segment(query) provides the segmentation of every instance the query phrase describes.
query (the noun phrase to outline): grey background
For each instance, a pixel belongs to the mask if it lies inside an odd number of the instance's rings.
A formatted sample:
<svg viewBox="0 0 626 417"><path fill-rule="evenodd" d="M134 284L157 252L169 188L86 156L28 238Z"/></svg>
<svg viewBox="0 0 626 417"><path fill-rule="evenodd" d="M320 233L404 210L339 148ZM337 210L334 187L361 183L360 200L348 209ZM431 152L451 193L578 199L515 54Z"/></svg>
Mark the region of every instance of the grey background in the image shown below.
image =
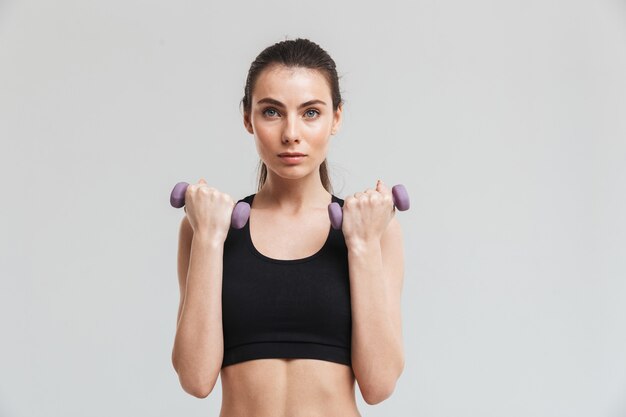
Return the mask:
<svg viewBox="0 0 626 417"><path fill-rule="evenodd" d="M407 365L391 398L369 407L356 392L362 416L618 417L626 415L626 282L626 200L624 190L626 175L626 3L606 0L349 2L73 1L0 1L0 184L3 196L0 220L0 416L217 416L221 397L220 383L209 397L200 401L182 391L170 361L179 298L176 270L177 233L182 212L169 206L169 193L176 182L204 179L238 199L255 191L257 156L253 139L243 128L239 105L249 64L264 47L286 38L307 37L324 47L337 62L346 106L343 127L334 138L328 156L336 195L343 197L372 186L379 177L389 185L404 183L411 195L412 208L397 215L403 227L406 260L402 310Z"/></svg>

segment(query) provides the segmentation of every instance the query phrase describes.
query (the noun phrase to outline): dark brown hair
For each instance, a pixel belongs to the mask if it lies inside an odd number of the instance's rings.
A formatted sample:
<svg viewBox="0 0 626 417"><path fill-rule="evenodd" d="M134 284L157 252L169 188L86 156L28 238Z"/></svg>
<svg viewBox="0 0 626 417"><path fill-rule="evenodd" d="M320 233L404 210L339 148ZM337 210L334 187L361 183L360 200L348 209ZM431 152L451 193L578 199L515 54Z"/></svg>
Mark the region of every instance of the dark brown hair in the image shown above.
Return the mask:
<svg viewBox="0 0 626 417"><path fill-rule="evenodd" d="M252 63L249 70L244 91L244 96L241 102L245 113L250 114L251 108L252 91L261 72L268 67L278 64L288 67L300 67L317 70L323 75L329 85L331 92L333 111L337 110L339 105L343 103L339 87L339 78L334 60L317 44L307 39L298 38L293 40L284 40L276 43L263 50ZM326 158L320 166L320 175L322 183L325 189L332 194L333 190L328 171L328 163ZM259 160L258 191L261 189L267 178L267 168L264 162Z"/></svg>

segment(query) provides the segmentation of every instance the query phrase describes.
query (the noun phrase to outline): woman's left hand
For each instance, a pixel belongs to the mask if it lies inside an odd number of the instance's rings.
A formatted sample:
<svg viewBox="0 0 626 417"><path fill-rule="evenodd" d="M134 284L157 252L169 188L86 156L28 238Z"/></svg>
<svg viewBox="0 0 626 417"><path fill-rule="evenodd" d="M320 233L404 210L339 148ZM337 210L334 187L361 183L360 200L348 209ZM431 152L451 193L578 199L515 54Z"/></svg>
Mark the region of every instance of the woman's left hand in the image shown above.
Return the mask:
<svg viewBox="0 0 626 417"><path fill-rule="evenodd" d="M343 210L342 230L347 246L374 242L379 243L389 223L396 213L391 190L386 187L382 181L378 180L376 189L367 189L363 192L358 192L351 196L346 197L344 201Z"/></svg>

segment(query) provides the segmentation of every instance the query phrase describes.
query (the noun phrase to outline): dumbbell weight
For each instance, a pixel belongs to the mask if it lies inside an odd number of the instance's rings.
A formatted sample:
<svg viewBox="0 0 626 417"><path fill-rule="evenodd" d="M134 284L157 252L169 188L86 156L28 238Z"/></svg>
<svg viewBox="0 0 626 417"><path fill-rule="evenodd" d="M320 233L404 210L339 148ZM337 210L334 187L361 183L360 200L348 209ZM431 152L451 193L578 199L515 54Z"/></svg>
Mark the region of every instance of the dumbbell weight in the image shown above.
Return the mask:
<svg viewBox="0 0 626 417"><path fill-rule="evenodd" d="M233 210L231 218L231 227L238 229L243 228L249 219L250 210L250 206L246 201L239 201L236 205ZM408 194L403 184L398 184L392 187L392 193L394 205L398 210L403 211L408 210L410 206L410 202ZM179 182L174 187L170 196L170 204L176 208L182 208L185 204L185 194L189 184L185 182ZM342 208L337 202L331 202L328 207L328 211L333 229L341 229L342 221Z"/></svg>
<svg viewBox="0 0 626 417"><path fill-rule="evenodd" d="M236 204L233 210L231 217L231 227L237 229L242 229L248 220L250 212L250 206L247 202L241 201ZM170 196L170 204L176 208L182 208L185 204L185 195L189 184L185 182L179 182L174 187Z"/></svg>
<svg viewBox="0 0 626 417"><path fill-rule="evenodd" d="M403 211L408 210L410 206L410 202L408 194L403 184L398 184L392 187L392 196L394 205L398 210ZM332 202L328 207L328 211L332 227L335 229L341 229L343 216L342 207L336 202Z"/></svg>

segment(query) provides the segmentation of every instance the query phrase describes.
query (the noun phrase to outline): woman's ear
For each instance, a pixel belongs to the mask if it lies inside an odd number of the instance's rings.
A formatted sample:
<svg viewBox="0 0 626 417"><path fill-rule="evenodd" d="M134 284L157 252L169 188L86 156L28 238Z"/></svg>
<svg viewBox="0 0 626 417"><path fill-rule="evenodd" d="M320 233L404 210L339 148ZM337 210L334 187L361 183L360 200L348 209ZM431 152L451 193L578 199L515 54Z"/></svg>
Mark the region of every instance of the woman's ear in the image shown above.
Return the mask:
<svg viewBox="0 0 626 417"><path fill-rule="evenodd" d="M331 134L335 135L337 131L341 125L342 119L342 115L343 105L341 102L338 106L337 110L334 112L332 129L331 130Z"/></svg>
<svg viewBox="0 0 626 417"><path fill-rule="evenodd" d="M244 123L244 126L249 133L252 134L254 133L253 128L251 123L250 118L248 113L244 113L243 119Z"/></svg>

